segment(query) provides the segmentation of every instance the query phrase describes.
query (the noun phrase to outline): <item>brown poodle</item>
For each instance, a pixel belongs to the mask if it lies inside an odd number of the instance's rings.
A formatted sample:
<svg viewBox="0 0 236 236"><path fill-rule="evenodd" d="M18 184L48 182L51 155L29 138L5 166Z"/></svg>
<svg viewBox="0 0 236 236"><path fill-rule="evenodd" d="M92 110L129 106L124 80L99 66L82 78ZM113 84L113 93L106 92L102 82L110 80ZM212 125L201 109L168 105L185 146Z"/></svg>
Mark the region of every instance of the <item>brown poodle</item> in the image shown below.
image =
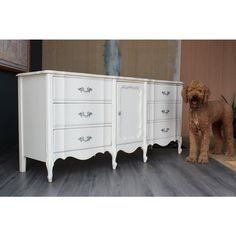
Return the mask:
<svg viewBox="0 0 236 236"><path fill-rule="evenodd" d="M209 96L210 92L203 82L193 80L189 86L185 86L182 91L182 95L184 102L189 103L190 107L189 112L189 129L190 147L190 151L189 155L186 159L187 161L196 162L198 154L198 142L200 139L200 152L198 160L198 163L208 163L208 156L210 140L211 128L215 139L215 146L213 152L215 154L221 154L223 150L223 145L224 145L222 133L222 127L226 144L226 156L232 157L234 153L233 124L232 126L233 118L232 109L229 105L222 101L208 101Z"/></svg>

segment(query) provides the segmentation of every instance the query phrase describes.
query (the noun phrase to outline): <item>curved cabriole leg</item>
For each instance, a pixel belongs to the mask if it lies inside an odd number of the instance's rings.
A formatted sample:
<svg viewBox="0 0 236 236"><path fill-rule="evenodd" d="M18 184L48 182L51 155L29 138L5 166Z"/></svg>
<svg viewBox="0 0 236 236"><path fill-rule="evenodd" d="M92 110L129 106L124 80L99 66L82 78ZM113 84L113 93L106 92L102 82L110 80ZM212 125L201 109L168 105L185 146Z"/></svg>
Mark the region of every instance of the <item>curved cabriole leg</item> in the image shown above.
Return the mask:
<svg viewBox="0 0 236 236"><path fill-rule="evenodd" d="M46 163L47 170L48 176L47 174L48 182L50 182L51 184L53 177L53 169L54 163Z"/></svg>
<svg viewBox="0 0 236 236"><path fill-rule="evenodd" d="M147 145L146 145L142 148L143 150L143 162L147 162L148 157L147 156Z"/></svg>
<svg viewBox="0 0 236 236"><path fill-rule="evenodd" d="M111 151L113 152L111 153L112 157L112 169L115 170L117 166L116 158L117 154L117 151L115 149Z"/></svg>
<svg viewBox="0 0 236 236"><path fill-rule="evenodd" d="M181 149L182 145L182 137L179 137L178 140L178 154L181 154L182 152L182 147Z"/></svg>

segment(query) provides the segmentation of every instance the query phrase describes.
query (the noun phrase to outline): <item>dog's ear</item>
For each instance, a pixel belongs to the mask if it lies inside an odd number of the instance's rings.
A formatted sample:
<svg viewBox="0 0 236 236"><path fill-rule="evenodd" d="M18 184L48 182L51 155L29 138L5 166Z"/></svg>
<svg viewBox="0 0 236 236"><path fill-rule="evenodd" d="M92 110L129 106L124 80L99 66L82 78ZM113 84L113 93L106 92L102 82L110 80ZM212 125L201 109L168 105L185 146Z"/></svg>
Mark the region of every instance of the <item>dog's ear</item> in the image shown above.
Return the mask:
<svg viewBox="0 0 236 236"><path fill-rule="evenodd" d="M210 94L210 92L209 87L208 89L205 85L204 92L204 100L203 98L205 104L206 102L207 104Z"/></svg>
<svg viewBox="0 0 236 236"><path fill-rule="evenodd" d="M183 100L185 103L188 103L188 86L184 86L181 93Z"/></svg>

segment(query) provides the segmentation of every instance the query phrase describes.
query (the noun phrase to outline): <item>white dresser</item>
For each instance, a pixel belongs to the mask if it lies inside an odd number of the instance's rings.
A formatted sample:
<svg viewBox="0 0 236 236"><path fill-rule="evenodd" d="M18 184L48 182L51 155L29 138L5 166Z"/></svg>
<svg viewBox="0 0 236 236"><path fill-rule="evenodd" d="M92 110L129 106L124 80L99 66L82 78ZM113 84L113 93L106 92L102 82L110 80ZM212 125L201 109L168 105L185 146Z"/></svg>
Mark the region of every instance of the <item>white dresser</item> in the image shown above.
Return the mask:
<svg viewBox="0 0 236 236"><path fill-rule="evenodd" d="M156 143L163 146L172 141L178 141L178 153L181 153L181 125L182 103L181 96L182 82L151 80L147 79L111 76L53 71L39 71L41 72L23 73L18 75L19 117L19 163L21 172L26 172L26 159L29 158L45 162L48 173L48 181L51 182L53 177L53 167L56 160L60 158L64 159L70 156L82 160L88 159L99 153L110 152L112 159L112 168L116 169L117 164L116 157L118 151L133 152L140 146L143 150L143 161L147 162L147 147Z"/></svg>

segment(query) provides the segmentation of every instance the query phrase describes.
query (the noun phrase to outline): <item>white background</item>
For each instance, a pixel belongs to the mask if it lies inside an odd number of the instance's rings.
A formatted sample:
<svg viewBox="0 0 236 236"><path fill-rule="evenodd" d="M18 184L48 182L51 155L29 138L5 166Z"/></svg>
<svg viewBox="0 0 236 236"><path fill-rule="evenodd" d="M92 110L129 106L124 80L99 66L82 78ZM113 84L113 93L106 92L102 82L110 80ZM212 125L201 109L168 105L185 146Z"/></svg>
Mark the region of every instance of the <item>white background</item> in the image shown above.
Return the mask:
<svg viewBox="0 0 236 236"><path fill-rule="evenodd" d="M192 1L162 0L164 1L144 0L140 1L122 0L117 1L107 0L88 0L80 1L76 0L56 1L51 0L29 1L16 1L8 0L0 3L1 9L0 20L1 24L0 31L0 39L236 39L236 19L234 1L202 0ZM156 197L150 198L138 197L124 198L99 198L62 197L54 198L2 198L0 200L0 234L5 236L12 235L32 235L36 236L51 235L79 235L83 236L90 235L116 236L127 235L140 235L144 236L157 235L185 236L206 235L235 235L236 229L235 219L236 211L236 202L235 197L227 198L197 198L183 197L162 198Z"/></svg>

